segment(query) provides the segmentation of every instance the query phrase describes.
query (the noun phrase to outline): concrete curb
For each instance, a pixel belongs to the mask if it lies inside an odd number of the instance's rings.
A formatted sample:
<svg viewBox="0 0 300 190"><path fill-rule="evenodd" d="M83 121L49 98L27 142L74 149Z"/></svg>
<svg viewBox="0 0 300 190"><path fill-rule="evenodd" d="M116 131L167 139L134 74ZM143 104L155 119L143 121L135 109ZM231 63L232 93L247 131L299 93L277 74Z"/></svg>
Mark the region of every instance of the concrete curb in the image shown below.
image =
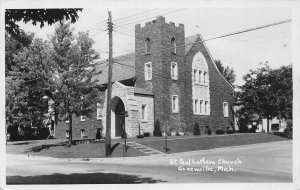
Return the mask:
<svg viewBox="0 0 300 190"><path fill-rule="evenodd" d="M243 148L251 146L279 143L287 143L292 141L290 140L287 140L283 141L278 141L262 143L259 143L244 145L225 147L209 149L205 150L200 150L184 152L168 154L158 155L145 156L127 157L122 157L102 158L59 158L51 157L39 156L20 154L6 154L6 157L18 157L21 159L39 160L52 161L59 161L78 162L85 162L106 163L122 164L124 161L136 161L134 162L144 161L150 159L150 160L163 158L175 156L191 154L196 153L203 153L210 152L216 150L221 150L225 151L229 149L236 148Z"/></svg>

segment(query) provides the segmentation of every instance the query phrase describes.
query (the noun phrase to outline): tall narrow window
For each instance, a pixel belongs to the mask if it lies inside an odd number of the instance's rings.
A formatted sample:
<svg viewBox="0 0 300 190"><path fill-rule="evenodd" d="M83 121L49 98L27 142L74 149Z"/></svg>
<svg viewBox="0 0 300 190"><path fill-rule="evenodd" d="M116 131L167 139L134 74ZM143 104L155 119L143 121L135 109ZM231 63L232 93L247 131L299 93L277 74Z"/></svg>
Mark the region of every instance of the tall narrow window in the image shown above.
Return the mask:
<svg viewBox="0 0 300 190"><path fill-rule="evenodd" d="M152 66L151 62L149 62L145 64L145 71L144 72L145 76L145 80L151 80L152 78Z"/></svg>
<svg viewBox="0 0 300 190"><path fill-rule="evenodd" d="M194 113L197 114L198 114L198 101L199 100L195 99L194 104Z"/></svg>
<svg viewBox="0 0 300 190"><path fill-rule="evenodd" d="M150 51L151 47L150 38L147 38L145 41L145 52L146 54L150 54L151 50Z"/></svg>
<svg viewBox="0 0 300 190"><path fill-rule="evenodd" d="M204 72L203 81L205 85L207 82L207 72Z"/></svg>
<svg viewBox="0 0 300 190"><path fill-rule="evenodd" d="M142 121L146 121L147 119L147 113L146 104L142 104L142 111L141 109L142 113L141 112L142 115Z"/></svg>
<svg viewBox="0 0 300 190"><path fill-rule="evenodd" d="M81 129L81 138L84 138L85 136L85 130L83 129Z"/></svg>
<svg viewBox="0 0 300 190"><path fill-rule="evenodd" d="M171 48L173 49L171 49L173 54L176 54L176 41L174 37L171 39Z"/></svg>
<svg viewBox="0 0 300 190"><path fill-rule="evenodd" d="M224 117L228 117L228 103L227 102L223 102L223 109Z"/></svg>
<svg viewBox="0 0 300 190"><path fill-rule="evenodd" d="M69 138L69 130L66 130L66 138Z"/></svg>
<svg viewBox="0 0 300 190"><path fill-rule="evenodd" d="M202 72L203 71L199 70L199 83L203 82L202 81Z"/></svg>
<svg viewBox="0 0 300 190"><path fill-rule="evenodd" d="M178 113L178 95L173 95L172 98L172 112L174 113Z"/></svg>
<svg viewBox="0 0 300 190"><path fill-rule="evenodd" d="M102 110L101 105L98 101L97 106L97 120L102 120Z"/></svg>
<svg viewBox="0 0 300 190"><path fill-rule="evenodd" d="M194 69L194 83L196 83L197 79L197 69Z"/></svg>
<svg viewBox="0 0 300 190"><path fill-rule="evenodd" d="M209 113L208 112L208 101L205 101L205 114Z"/></svg>
<svg viewBox="0 0 300 190"><path fill-rule="evenodd" d="M200 100L200 113L203 113L203 100Z"/></svg>
<svg viewBox="0 0 300 190"><path fill-rule="evenodd" d="M177 80L178 78L178 68L177 63L173 62L171 62L171 77L173 80Z"/></svg>

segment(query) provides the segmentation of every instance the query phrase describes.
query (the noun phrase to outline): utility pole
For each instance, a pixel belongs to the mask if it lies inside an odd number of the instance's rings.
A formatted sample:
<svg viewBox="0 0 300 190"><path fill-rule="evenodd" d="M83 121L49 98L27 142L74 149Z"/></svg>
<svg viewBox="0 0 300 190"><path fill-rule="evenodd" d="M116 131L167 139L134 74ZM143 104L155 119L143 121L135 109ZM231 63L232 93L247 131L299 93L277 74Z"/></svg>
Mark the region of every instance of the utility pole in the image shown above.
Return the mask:
<svg viewBox="0 0 300 190"><path fill-rule="evenodd" d="M111 13L112 12L108 11L108 25L109 43L109 54L108 73L108 79L107 94L107 98L106 119L106 157L110 157L111 155L111 102L112 80L112 57L112 20Z"/></svg>

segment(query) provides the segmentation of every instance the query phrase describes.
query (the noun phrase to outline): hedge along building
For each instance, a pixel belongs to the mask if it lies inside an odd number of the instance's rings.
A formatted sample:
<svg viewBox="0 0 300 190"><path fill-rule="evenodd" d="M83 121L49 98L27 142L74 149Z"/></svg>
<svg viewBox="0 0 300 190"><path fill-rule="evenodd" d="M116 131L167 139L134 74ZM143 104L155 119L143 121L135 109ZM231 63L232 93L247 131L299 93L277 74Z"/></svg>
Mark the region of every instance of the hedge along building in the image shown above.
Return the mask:
<svg viewBox="0 0 300 190"><path fill-rule="evenodd" d="M233 104L233 88L230 83L226 80L218 70L210 53L201 36L197 35L185 37L184 25L180 23L177 27L173 22L166 23L164 17L158 17L151 22L147 22L143 28L139 23L135 27L135 52L114 58L113 70L112 105L111 133L112 137L121 137L124 127L128 136L134 136L144 132L149 132L153 135L154 125L155 121L159 121L162 127L164 123L168 123L168 131L182 132L187 131L192 132L196 122L199 124L202 135L207 125L212 129L233 127L233 113L230 111ZM73 125L73 137L78 138L85 136L90 138L94 138L98 129L102 128L105 133L106 117L106 104L107 64L100 64L99 69L103 70L102 74L94 77L104 85L104 92L103 101L98 103L97 110L94 118L74 118ZM59 138L67 135L68 126L62 121L57 124L55 136ZM128 112L128 117L123 117L124 110Z"/></svg>

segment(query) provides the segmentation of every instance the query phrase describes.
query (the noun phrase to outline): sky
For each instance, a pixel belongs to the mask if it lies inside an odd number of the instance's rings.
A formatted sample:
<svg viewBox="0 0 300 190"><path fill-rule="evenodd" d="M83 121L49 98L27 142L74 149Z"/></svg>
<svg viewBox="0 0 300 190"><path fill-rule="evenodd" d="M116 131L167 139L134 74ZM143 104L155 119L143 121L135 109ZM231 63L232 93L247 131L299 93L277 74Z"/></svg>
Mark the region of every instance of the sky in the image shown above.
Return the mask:
<svg viewBox="0 0 300 190"><path fill-rule="evenodd" d="M71 26L75 29L75 32L89 30L91 38L95 41L94 48L99 52L102 59L108 58L108 36L107 31L102 31L107 28L105 23L108 17L107 9L111 10L113 22L116 26L113 35L113 56L129 53L134 51L134 28L135 24L141 24L142 26L147 22L154 20L158 16L164 16L167 22L174 22L176 26L180 23L184 24L186 37L200 33L204 39L210 38L255 27L261 26L293 18L292 17L292 9L286 6L263 6L245 7L241 6L237 7L232 6L195 6L195 8L189 8L179 7L171 8L158 6L149 8L124 8L120 7L104 8L99 8L91 7L85 8L79 14L79 20ZM214 59L222 60L223 65L232 67L237 75L235 85L242 85L244 82L242 78L251 69L255 69L259 67L259 63L268 61L271 68L278 68L282 65L288 65L292 63L292 22L263 29L219 39L208 41L206 43ZM27 31L34 32L36 37L47 39L49 35L53 34L55 26L46 26L41 29L39 26L34 26L30 23L19 23L21 28Z"/></svg>

